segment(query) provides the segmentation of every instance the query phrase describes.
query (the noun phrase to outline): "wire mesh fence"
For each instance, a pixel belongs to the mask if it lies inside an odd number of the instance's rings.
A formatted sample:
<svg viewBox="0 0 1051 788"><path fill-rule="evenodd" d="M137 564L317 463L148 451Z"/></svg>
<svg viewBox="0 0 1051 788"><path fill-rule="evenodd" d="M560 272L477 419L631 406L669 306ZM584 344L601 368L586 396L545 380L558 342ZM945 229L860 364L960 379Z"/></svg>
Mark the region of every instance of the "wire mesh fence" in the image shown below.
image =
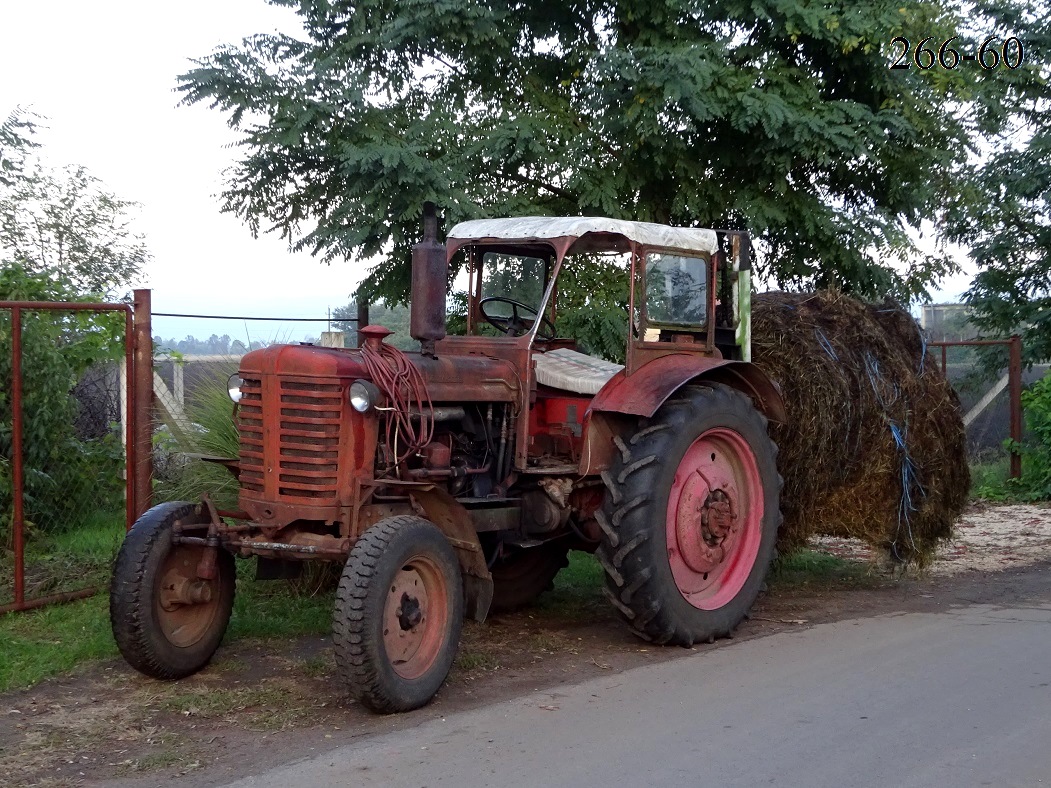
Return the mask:
<svg viewBox="0 0 1051 788"><path fill-rule="evenodd" d="M963 340L932 343L931 350L959 396L966 429L968 455L973 468L999 468L1006 477L1012 470L1011 439L1024 438L1019 397L1021 387L1042 377L1049 368L1045 365L1023 370L1017 354L1012 358L1012 343L1016 340L986 341Z"/></svg>

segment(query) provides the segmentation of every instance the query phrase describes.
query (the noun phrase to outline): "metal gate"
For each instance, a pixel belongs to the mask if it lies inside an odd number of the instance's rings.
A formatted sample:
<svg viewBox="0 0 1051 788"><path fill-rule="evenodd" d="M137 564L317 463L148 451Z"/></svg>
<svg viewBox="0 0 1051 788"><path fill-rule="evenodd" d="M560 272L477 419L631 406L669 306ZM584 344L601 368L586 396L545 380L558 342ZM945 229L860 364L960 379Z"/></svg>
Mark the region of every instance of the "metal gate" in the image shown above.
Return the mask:
<svg viewBox="0 0 1051 788"><path fill-rule="evenodd" d="M124 359L126 395L123 399L123 437L125 452L125 524L128 529L150 505L152 471L151 412L153 388L151 318L151 291L135 289L133 304L107 303L0 301L0 310L9 310L11 317L11 341L12 347L10 392L11 412L11 547L13 555L13 602L0 607L0 614L31 609L54 603L87 597L97 593L98 587L89 587L27 599L25 589L25 492L25 436L23 353L23 319L28 314L63 312L124 313Z"/></svg>
<svg viewBox="0 0 1051 788"><path fill-rule="evenodd" d="M1008 391L1009 409L1009 435L1016 449L1023 439L1023 425L1021 401L1022 380L1021 339L1017 334L1008 339L1000 340L966 340L930 342L927 347L940 349L940 354L942 373L949 377L948 349L956 347L1006 347L1008 351L1007 369L997 382L993 384L969 410L964 416L964 427L970 427L972 423L996 398L1006 387ZM1010 452L1010 478L1021 478L1021 455L1013 448Z"/></svg>

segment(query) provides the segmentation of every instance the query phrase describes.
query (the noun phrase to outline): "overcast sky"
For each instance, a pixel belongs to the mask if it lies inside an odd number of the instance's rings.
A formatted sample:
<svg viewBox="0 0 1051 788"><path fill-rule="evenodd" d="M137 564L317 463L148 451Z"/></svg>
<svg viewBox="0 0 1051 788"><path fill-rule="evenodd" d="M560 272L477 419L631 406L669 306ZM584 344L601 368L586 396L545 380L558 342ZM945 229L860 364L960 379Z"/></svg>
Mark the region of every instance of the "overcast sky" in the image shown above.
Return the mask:
<svg viewBox="0 0 1051 788"><path fill-rule="evenodd" d="M324 317L328 310L345 304L366 270L347 262L326 266L306 254L292 255L283 241L270 235L255 241L237 218L219 212L222 170L233 162L232 136L221 114L204 106L176 107L175 76L189 68L189 59L210 53L215 46L257 33L298 30L295 14L257 0L189 0L169 5L129 0L57 0L15 3L8 0L0 11L4 42L0 50L0 115L20 104L48 118L48 127L39 136L50 164L82 163L117 196L141 203L138 225L154 257L142 284L153 289L154 312L302 317ZM177 338L226 333L236 338L297 340L325 329L323 324L289 324L193 321L156 317L154 334ZM937 300L953 300L967 287L967 277L957 277L944 285Z"/></svg>
<svg viewBox="0 0 1051 788"><path fill-rule="evenodd" d="M217 46L256 33L298 29L294 13L256 0L187 0L174 4L145 3L140 0L54 0L34 3L4 2L0 15L5 44L0 48L0 112L4 117L18 104L49 118L40 138L48 164L82 163L117 196L140 203L137 225L153 255L142 285L152 288L154 312L325 317L328 309L346 304L366 270L349 263L324 265L307 254L292 255L280 238L270 236L255 240L237 218L219 212L222 170L233 162L232 135L219 112L202 106L176 107L175 76L190 67L189 59L207 54ZM153 334L180 339L190 333L202 339L214 333L244 340L246 324L232 321L192 321L156 317ZM325 324L251 323L247 328L253 338L295 340L324 330Z"/></svg>

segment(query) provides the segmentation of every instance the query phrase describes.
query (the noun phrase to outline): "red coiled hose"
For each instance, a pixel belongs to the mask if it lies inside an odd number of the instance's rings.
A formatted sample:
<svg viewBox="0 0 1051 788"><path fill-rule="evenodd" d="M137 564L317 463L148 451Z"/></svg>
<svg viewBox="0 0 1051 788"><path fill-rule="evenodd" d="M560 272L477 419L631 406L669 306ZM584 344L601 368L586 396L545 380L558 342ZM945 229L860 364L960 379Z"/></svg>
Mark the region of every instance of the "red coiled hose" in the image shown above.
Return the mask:
<svg viewBox="0 0 1051 788"><path fill-rule="evenodd" d="M424 378L406 354L394 347L385 343L374 349L367 343L361 347L361 358L373 382L385 396L387 404L382 410L388 414L386 429L386 446L389 456L395 458L395 465L401 464L412 454L431 442L433 434L432 402ZM419 426L414 425L411 412L414 406L419 415ZM398 447L403 440L406 447L404 453L398 454Z"/></svg>

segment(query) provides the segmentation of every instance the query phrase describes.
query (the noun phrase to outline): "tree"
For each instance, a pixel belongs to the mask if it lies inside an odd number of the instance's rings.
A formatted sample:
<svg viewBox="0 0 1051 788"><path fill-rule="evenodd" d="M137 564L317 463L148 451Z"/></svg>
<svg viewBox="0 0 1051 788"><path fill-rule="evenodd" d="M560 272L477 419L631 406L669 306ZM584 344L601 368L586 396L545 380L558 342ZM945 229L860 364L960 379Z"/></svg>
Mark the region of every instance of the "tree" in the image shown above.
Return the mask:
<svg viewBox="0 0 1051 788"><path fill-rule="evenodd" d="M514 214L596 214L688 225L752 230L767 274L780 286L835 286L863 295L915 295L953 266L946 256L921 254L911 237L956 194L979 131L996 125L997 83L974 68L889 70L890 39L955 41L961 51L975 51L981 41L961 28L957 7L934 2L807 3L791 0L644 3L633 0L506 0L484 4L462 0L269 1L297 9L305 35L264 34L215 50L179 79L186 104L207 103L227 114L230 126L241 133L242 157L229 174L223 208L243 218L254 232L273 231L324 259L384 257L361 289L364 296L404 299L408 290L408 255L426 199L443 205L446 221Z"/></svg>
<svg viewBox="0 0 1051 788"><path fill-rule="evenodd" d="M21 176L28 153L39 145L32 139L36 129L35 116L17 106L0 125L0 187L9 187Z"/></svg>
<svg viewBox="0 0 1051 788"><path fill-rule="evenodd" d="M38 163L27 166L0 189L0 260L16 263L30 273L46 273L69 284L74 291L112 297L128 287L148 260L149 255L143 239L131 230L129 212L135 204L115 197L81 166L70 166L56 171Z"/></svg>
<svg viewBox="0 0 1051 788"><path fill-rule="evenodd" d="M31 301L91 301L125 288L147 257L143 241L128 230L126 212L132 204L116 199L80 166L54 172L33 157L35 118L16 109L0 127L0 300ZM87 368L97 362L120 358L125 321L119 313L40 312L22 319L22 346L25 483L24 492L26 519L43 529L67 528L100 509L117 505L120 496L119 473L123 452L117 433L101 437L77 435L75 422L78 406L70 392ZM12 311L0 309L0 529L10 521L13 486L9 471L13 455L12 368Z"/></svg>
<svg viewBox="0 0 1051 788"><path fill-rule="evenodd" d="M1002 29L1026 30L1027 65L1017 74L1006 92L1003 111L1010 119L990 150L994 151L968 184L976 198L969 201L954 215L956 239L971 245L971 256L980 268L966 296L974 314L971 321L989 336L1023 335L1023 355L1028 365L1051 358L1051 101L1046 88L1051 77L1051 4L1041 1L1021 10L991 4L983 10ZM990 363L1003 365L998 355Z"/></svg>
<svg viewBox="0 0 1051 788"><path fill-rule="evenodd" d="M119 471L123 462L123 450L118 432L90 440L77 435L75 424L78 404L69 392L92 363L120 358L124 328L123 317L115 313L100 315L84 312L55 312L22 317L22 397L25 518L29 523L48 531L72 527L97 511L111 511L119 506L121 488ZM9 470L13 458L12 377L12 327L10 310L0 310L0 534L4 533L12 518L13 485ZM16 264L0 265L0 300L35 301L77 301L81 295L44 273L29 273Z"/></svg>
<svg viewBox="0 0 1051 788"><path fill-rule="evenodd" d="M369 305L369 320L371 324L384 326L394 331L388 342L397 348L405 350L416 347L417 343L409 336L410 322L409 310L404 306L395 304L391 305L378 303ZM352 301L347 305L335 308L332 313L332 318L335 328L344 332L347 347L357 345L357 301Z"/></svg>

